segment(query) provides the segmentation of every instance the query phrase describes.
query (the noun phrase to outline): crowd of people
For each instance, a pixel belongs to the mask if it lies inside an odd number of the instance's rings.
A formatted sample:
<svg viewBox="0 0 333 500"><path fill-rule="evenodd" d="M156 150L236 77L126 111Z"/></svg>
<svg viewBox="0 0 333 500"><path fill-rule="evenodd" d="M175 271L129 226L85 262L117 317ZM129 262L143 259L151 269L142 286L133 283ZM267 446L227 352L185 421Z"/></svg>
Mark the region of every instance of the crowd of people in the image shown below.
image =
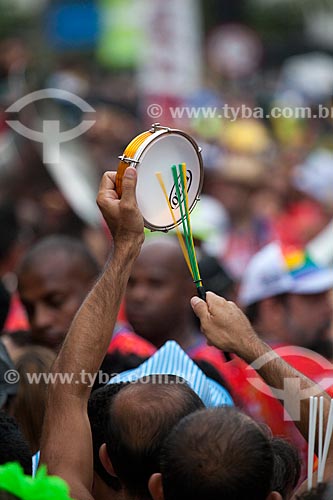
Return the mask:
<svg viewBox="0 0 333 500"><path fill-rule="evenodd" d="M315 345L326 347L321 352L329 357L331 271L317 265L309 258L297 254L295 274L284 265L284 255L278 243L271 244L254 257L243 277L239 295L248 318L236 304L212 292L207 293L206 302L195 296L195 288L178 245L173 238L144 240L143 220L136 203L136 170L130 166L125 173L121 199L115 192L115 172L105 172L96 201L113 238L113 250L102 271L87 249L80 243L68 237L53 237L40 242L25 255L18 272L18 291L28 315L30 331L7 332L2 337L2 371L17 368L22 380L17 386L7 379L2 389L1 463L18 461L27 475L32 473L32 455L47 466L48 474L60 477L68 484L67 494L76 500L114 498L167 500L188 498L263 499L287 499L304 494L301 439L306 444L308 436L310 394L322 396L324 425L329 419L330 396L314 380L332 373L330 362L319 354L311 356ZM4 466L0 487L17 498L22 498L12 477L23 473ZM281 389L286 400L299 399L300 412L299 419L286 420L279 400ZM314 490L327 498L331 476L333 446L329 447L323 485ZM81 374L96 374L103 367L110 383L97 388ZM29 384L28 374L48 374L56 376L50 383ZM285 380L298 379L298 390L309 390L307 397L302 399L295 385L287 386ZM124 297L127 324L119 322L119 310ZM247 366L251 366L260 381L258 386L249 375ZM297 367L301 357L308 357L311 362ZM59 374L72 374L70 382L62 380ZM302 311L312 308L306 320ZM256 362L269 354L268 362Z"/></svg>

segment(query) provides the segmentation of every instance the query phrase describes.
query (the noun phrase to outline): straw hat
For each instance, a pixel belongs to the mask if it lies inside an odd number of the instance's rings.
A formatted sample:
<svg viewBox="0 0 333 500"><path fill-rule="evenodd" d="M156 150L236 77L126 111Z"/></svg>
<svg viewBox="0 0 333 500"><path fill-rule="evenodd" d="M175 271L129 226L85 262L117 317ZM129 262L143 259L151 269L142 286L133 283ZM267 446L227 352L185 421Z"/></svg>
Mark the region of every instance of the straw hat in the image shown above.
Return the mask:
<svg viewBox="0 0 333 500"><path fill-rule="evenodd" d="M222 157L217 163L215 167L215 171L218 172L220 178L226 181L238 183L250 187L254 187L262 183L265 179L265 166L255 158L241 155L228 155Z"/></svg>

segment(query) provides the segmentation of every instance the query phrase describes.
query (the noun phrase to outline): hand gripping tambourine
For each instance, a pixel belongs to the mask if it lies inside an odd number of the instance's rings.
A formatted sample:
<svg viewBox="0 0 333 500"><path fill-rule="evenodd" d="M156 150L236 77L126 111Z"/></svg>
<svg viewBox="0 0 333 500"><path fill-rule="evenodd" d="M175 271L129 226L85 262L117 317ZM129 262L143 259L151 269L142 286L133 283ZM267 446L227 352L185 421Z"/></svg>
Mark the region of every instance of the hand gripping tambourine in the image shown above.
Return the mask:
<svg viewBox="0 0 333 500"><path fill-rule="evenodd" d="M167 231L178 225L181 221L181 214L178 199L176 193L176 188L172 172L172 165L186 164L186 174L189 212L193 209L198 199L202 188L203 178L203 167L200 149L194 140L187 134L179 130L163 127L158 124L154 124L151 130L144 132L133 139L119 158L121 160L118 167L116 179L116 188L118 195L121 195L122 180L125 169L129 166L135 167L137 171L137 182L136 195L139 208L143 216L145 227L154 231ZM165 189L164 194L156 173L160 173Z"/></svg>

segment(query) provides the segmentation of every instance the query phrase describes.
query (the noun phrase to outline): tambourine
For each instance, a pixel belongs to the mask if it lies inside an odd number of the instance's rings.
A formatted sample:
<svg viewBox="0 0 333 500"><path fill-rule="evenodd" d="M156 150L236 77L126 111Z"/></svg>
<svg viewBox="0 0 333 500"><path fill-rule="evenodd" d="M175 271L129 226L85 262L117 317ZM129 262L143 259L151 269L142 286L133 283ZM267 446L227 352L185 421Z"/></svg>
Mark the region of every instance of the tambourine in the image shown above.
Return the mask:
<svg viewBox="0 0 333 500"><path fill-rule="evenodd" d="M138 205L144 219L144 226L153 231L162 231L166 232L175 227L181 222L181 214L176 192L176 188L171 169L173 165L185 163L187 171L187 187L189 212L194 208L201 192L203 181L203 167L200 149L194 140L187 134L180 130L163 127L158 124L154 124L151 129L137 136L129 143L120 159L116 177L116 192L121 196L122 179L127 166L134 166L137 171L137 182L136 195ZM167 201L156 176L157 171L161 173L169 203ZM170 205L174 215L170 214Z"/></svg>

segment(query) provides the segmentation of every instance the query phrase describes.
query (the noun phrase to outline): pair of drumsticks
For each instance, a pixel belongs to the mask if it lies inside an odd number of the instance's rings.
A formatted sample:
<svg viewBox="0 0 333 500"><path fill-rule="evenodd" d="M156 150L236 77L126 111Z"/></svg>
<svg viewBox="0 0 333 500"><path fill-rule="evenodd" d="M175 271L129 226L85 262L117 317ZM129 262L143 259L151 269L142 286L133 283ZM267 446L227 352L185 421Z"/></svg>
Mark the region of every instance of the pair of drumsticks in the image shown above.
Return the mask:
<svg viewBox="0 0 333 500"><path fill-rule="evenodd" d="M176 232L184 257L197 289L198 296L204 300L206 299L206 294L202 283L195 250L190 219L187 184L186 167L186 163L178 164L178 171L176 164L171 167L178 204L180 209L181 221L183 229L184 238L179 228L175 217L174 212L169 200L166 188L161 172L156 172L155 174L161 187L173 221L175 225Z"/></svg>

